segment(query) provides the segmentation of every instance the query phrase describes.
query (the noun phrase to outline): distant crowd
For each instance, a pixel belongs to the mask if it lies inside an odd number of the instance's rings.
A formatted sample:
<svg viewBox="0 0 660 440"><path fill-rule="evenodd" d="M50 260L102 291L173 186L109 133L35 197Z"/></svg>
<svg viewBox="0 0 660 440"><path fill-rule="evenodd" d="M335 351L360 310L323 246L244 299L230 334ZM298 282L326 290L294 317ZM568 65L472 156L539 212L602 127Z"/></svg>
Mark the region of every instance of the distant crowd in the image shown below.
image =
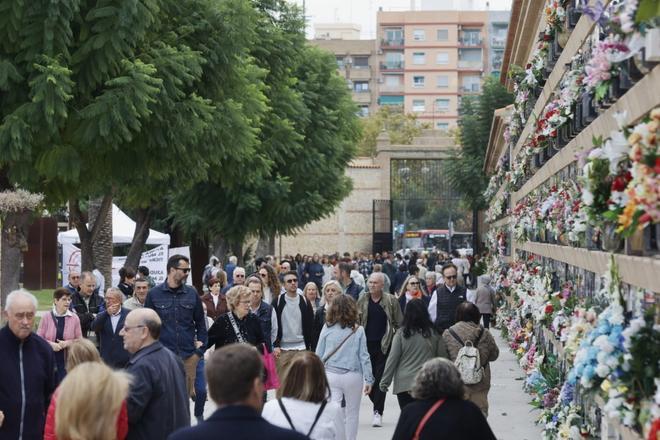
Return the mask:
<svg viewBox="0 0 660 440"><path fill-rule="evenodd" d="M385 252L377 255L309 256L257 258L246 270L233 255L224 264L213 256L204 271L202 293L185 283L190 273L190 260L179 254L167 260L167 281L155 286L146 267L120 269L120 285L101 290L95 273L70 271L66 285L54 291L52 308L38 317L36 297L22 289L9 294L4 313L8 323L0 332L0 439L153 439L270 438L357 439L361 395L368 395L373 405L372 427L381 427L387 392L391 386L402 412L393 438L495 438L487 424L490 365L500 354L488 329L498 302L486 276L476 276L476 262L471 256L441 253L398 255ZM215 413L204 421L204 409L208 396L219 406ZM195 426L191 427L190 401L194 402ZM266 390L275 390L275 398L269 399Z"/></svg>

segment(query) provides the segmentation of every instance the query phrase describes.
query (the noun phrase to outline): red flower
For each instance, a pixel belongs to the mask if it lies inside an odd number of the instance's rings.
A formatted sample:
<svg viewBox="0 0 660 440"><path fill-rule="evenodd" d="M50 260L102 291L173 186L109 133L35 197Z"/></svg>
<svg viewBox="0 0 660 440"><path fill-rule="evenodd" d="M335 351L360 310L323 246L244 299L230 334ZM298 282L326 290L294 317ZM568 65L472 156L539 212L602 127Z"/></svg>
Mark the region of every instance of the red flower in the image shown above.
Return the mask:
<svg viewBox="0 0 660 440"><path fill-rule="evenodd" d="M526 69L530 69L532 65L530 64L532 63L528 63L526 66Z"/></svg>
<svg viewBox="0 0 660 440"><path fill-rule="evenodd" d="M552 40L552 36L548 34L544 34L543 39L545 41L550 41Z"/></svg>
<svg viewBox="0 0 660 440"><path fill-rule="evenodd" d="M654 172L656 174L660 174L660 157L657 157L655 161Z"/></svg>
<svg viewBox="0 0 660 440"><path fill-rule="evenodd" d="M545 307L545 313L548 314L552 314L554 310L552 304L547 304Z"/></svg>
<svg viewBox="0 0 660 440"><path fill-rule="evenodd" d="M627 185L627 181L626 183L624 176L617 176L612 183L611 190L614 191L620 192L624 191Z"/></svg>

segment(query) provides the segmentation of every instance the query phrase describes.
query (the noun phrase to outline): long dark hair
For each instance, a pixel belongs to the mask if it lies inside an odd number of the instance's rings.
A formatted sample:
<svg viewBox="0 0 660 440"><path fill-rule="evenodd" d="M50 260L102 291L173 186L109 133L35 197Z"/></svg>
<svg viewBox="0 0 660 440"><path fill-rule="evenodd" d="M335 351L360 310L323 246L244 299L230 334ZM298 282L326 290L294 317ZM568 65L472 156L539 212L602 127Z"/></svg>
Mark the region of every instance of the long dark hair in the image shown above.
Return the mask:
<svg viewBox="0 0 660 440"><path fill-rule="evenodd" d="M420 333L423 337L428 338L435 332L435 329L429 315L426 305L422 299L413 299L406 304L402 326L404 338L409 338L416 333Z"/></svg>

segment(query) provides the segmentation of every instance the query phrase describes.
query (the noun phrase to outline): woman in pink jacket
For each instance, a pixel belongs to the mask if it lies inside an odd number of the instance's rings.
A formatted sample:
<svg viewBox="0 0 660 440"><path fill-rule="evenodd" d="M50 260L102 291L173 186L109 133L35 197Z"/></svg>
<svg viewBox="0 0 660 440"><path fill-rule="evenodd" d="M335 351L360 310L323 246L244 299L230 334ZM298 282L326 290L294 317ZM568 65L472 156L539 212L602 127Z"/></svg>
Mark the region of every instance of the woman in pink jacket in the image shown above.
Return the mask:
<svg viewBox="0 0 660 440"><path fill-rule="evenodd" d="M64 377L66 373L65 364L67 349L72 342L82 337L80 322L78 316L69 309L71 301L71 292L65 288L58 288L53 292L54 304L52 310L41 318L37 334L46 340L51 346L55 354L56 378L58 385Z"/></svg>

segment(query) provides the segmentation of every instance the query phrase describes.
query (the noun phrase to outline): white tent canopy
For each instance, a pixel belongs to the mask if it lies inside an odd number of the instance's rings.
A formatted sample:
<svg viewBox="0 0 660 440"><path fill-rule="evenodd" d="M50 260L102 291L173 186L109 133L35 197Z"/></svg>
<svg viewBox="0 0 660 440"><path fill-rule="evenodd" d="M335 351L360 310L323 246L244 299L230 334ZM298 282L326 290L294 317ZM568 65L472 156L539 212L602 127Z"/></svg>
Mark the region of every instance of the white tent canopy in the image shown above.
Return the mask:
<svg viewBox="0 0 660 440"><path fill-rule="evenodd" d="M129 244L132 242L136 226L136 223L116 206L113 203L112 211L113 244ZM148 238L146 242L147 245L170 245L170 236L166 234L150 229ZM58 244L71 244L80 243L79 236L75 228L65 232L58 233Z"/></svg>

